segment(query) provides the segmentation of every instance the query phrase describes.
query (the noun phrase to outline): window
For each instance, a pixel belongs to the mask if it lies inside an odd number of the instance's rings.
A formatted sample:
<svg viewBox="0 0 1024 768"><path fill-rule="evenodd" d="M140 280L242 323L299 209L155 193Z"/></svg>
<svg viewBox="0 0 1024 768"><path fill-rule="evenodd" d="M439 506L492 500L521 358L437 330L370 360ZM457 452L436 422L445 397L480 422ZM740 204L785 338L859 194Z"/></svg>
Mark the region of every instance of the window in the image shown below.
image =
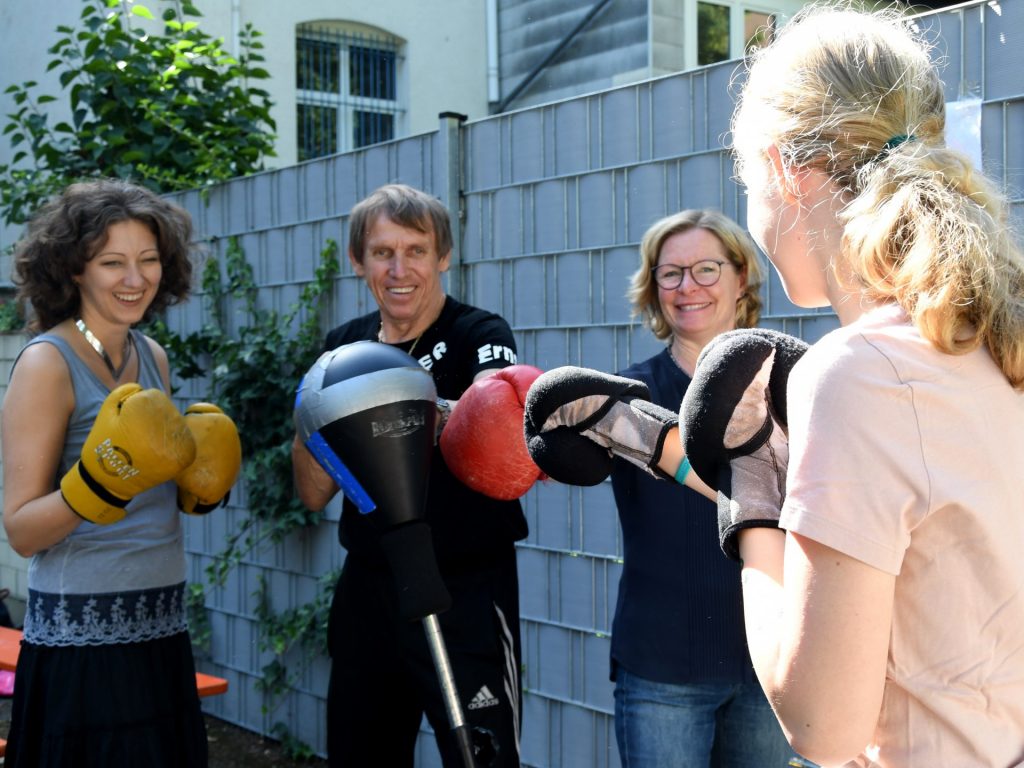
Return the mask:
<svg viewBox="0 0 1024 768"><path fill-rule="evenodd" d="M298 159L302 161L338 152L338 108L298 103L297 110L299 133Z"/></svg>
<svg viewBox="0 0 1024 768"><path fill-rule="evenodd" d="M698 44L697 59L698 65L706 65L730 59L730 8L726 6L703 2L698 2L697 7L698 16L697 25Z"/></svg>
<svg viewBox="0 0 1024 768"><path fill-rule="evenodd" d="M749 54L752 49L768 45L774 38L776 20L775 15L756 11L746 10L744 14L744 38L745 42L744 53Z"/></svg>
<svg viewBox="0 0 1024 768"><path fill-rule="evenodd" d="M395 55L394 51L354 46L349 47L350 73L350 95L395 100Z"/></svg>
<svg viewBox="0 0 1024 768"><path fill-rule="evenodd" d="M685 48L682 58L685 68L708 65L740 58L750 53L753 48L765 45L773 39L775 30L786 18L783 14L795 4L791 1L776 0L775 7L761 5L755 0L682 0L685 19L696 21L684 25L683 44ZM667 7L671 2L673 9L681 0L657 0Z"/></svg>
<svg viewBox="0 0 1024 768"><path fill-rule="evenodd" d="M396 117L401 111L397 100L398 42L389 36L370 36L337 29L315 29L304 25L299 27L296 42L297 129L298 157L300 161L387 141L395 137Z"/></svg>

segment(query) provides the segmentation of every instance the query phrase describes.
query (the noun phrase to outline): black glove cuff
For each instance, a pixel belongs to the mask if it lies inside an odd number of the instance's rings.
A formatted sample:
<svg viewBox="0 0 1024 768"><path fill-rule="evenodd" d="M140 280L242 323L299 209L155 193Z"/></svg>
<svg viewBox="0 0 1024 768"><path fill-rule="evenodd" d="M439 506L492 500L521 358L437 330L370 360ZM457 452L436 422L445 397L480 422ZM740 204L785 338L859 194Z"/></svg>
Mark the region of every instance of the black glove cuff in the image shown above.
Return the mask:
<svg viewBox="0 0 1024 768"><path fill-rule="evenodd" d="M79 475L87 487L104 503L114 507L125 508L131 499L123 499L113 494L95 480L87 471L81 460L76 463Z"/></svg>
<svg viewBox="0 0 1024 768"><path fill-rule="evenodd" d="M224 497L217 501L205 504L197 501L194 507L191 511L186 510L181 498L181 491L179 488L178 499L178 504L179 510L187 514L200 516L208 514L220 506L226 506L230 497L230 490Z"/></svg>

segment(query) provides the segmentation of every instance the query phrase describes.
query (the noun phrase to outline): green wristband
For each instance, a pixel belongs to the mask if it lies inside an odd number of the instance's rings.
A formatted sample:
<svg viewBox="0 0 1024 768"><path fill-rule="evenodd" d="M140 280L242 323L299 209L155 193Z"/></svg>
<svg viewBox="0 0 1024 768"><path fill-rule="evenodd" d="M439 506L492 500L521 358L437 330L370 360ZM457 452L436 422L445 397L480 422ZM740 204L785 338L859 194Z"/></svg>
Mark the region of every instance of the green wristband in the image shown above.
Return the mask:
<svg viewBox="0 0 1024 768"><path fill-rule="evenodd" d="M684 485L691 468L690 462L688 457L684 456L674 476L675 481L680 485Z"/></svg>

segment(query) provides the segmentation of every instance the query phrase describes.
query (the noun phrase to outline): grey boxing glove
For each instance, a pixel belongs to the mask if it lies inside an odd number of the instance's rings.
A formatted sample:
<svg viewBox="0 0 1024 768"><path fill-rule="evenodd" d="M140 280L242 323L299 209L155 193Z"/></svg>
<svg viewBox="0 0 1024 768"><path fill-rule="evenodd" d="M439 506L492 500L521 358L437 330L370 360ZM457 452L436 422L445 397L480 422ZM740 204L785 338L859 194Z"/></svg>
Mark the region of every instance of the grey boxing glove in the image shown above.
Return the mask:
<svg viewBox="0 0 1024 768"><path fill-rule="evenodd" d="M619 456L658 477L671 478L657 467L668 431L679 423L676 414L650 402L648 388L643 382L580 367L566 366L548 371L537 378L528 391L524 407L524 428L528 450L536 465L551 478L570 485L591 486L600 483L610 474L615 456Z"/></svg>
<svg viewBox="0 0 1024 768"><path fill-rule="evenodd" d="M777 527L785 495L789 450L787 427L786 388L790 371L807 349L807 343L788 335L766 329L745 329L723 333L710 342L699 357L694 376L681 404L680 419L684 449L694 470L718 495L718 512L721 550L730 558L739 561L738 531L753 527Z"/></svg>

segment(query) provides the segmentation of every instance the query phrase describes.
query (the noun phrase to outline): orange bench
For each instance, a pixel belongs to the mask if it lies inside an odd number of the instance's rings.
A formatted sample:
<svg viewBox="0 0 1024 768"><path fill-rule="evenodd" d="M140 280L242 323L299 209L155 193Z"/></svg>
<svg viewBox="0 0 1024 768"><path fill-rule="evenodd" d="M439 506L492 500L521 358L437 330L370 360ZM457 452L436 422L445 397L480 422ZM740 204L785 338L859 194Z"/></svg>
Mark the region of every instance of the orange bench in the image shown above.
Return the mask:
<svg viewBox="0 0 1024 768"><path fill-rule="evenodd" d="M22 638L22 632L16 629L0 627L0 669L15 671ZM198 693L200 697L222 694L228 690L228 680L203 673L196 672L196 676Z"/></svg>

